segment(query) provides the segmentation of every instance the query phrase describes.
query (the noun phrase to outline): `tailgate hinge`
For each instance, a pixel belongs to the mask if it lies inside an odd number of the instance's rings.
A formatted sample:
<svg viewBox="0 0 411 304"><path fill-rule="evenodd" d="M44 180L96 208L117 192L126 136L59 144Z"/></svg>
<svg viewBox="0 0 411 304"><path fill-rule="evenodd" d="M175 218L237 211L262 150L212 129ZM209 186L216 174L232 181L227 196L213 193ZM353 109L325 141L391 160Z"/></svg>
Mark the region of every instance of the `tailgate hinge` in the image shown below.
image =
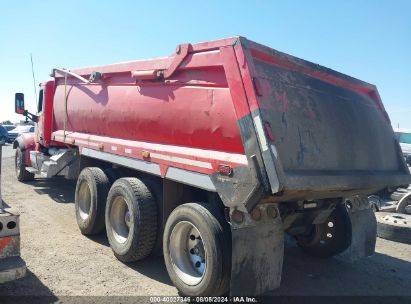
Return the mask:
<svg viewBox="0 0 411 304"><path fill-rule="evenodd" d="M183 44L177 46L174 57L170 65L167 69L163 70L150 70L138 71L140 70L131 71L131 75L134 79L139 80L153 80L157 79L162 78L166 79L172 76L172 74L176 71L188 54L192 48L191 44Z"/></svg>

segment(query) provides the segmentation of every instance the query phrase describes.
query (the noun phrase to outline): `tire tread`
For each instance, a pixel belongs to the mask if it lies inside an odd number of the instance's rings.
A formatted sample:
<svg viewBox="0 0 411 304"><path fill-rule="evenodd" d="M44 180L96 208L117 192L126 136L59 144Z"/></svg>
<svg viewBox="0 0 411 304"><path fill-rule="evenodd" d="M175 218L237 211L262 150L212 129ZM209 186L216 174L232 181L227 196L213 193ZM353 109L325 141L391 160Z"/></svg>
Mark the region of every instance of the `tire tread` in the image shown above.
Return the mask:
<svg viewBox="0 0 411 304"><path fill-rule="evenodd" d="M96 210L96 214L93 223L88 227L82 227L79 225L80 230L83 235L92 235L97 234L103 231L105 226L105 220L104 218L106 201L109 190L111 185L109 180L106 174L101 168L97 167L86 167L80 173L76 187L76 192L75 201L77 201L77 193L79 184L79 180L84 179L90 178L94 180L96 185ZM77 212L78 214L78 207L76 202L76 217L79 222Z"/></svg>
<svg viewBox="0 0 411 304"><path fill-rule="evenodd" d="M203 287L194 295L198 296L223 295L228 291L230 279L231 239L229 232L230 230L227 223L222 220L219 210L208 204L204 203L186 203L178 207L173 211L168 220L166 225L164 237L164 244L168 243L168 240L171 227L176 219L177 218L182 214L189 218L191 213L197 213L204 222L210 231L211 235L214 235L216 239L216 250L222 252L208 252L208 254L221 258L221 265L216 265L215 267L219 268L218 275L213 276L214 281L207 286ZM167 258L169 254L166 245L164 248L164 255L166 262L167 269L172 280L177 285L181 285L178 278L176 279L170 263ZM182 287L177 286L182 294L187 295L191 295L182 288L184 288L188 288L184 286Z"/></svg>
<svg viewBox="0 0 411 304"><path fill-rule="evenodd" d="M17 151L20 151L20 156L22 159L20 163L20 168L19 174L15 174L17 175L17 180L21 182L31 181L33 180L35 176L34 174L29 172L26 170L25 157L26 150L23 150L19 148L17 148L15 157L17 157Z"/></svg>
<svg viewBox="0 0 411 304"><path fill-rule="evenodd" d="M389 240L409 244L411 244L411 226L406 227L393 225L394 224L387 223L382 220L382 217L387 214L396 214L394 213L382 213L382 212L377 215L377 233L378 237ZM410 218L411 220L411 216L407 216ZM403 215L405 214L400 214Z"/></svg>
<svg viewBox="0 0 411 304"><path fill-rule="evenodd" d="M137 178L129 177L121 178L114 183L113 187L120 184L124 187L129 188L136 199L137 203L135 205L138 209L138 221L133 225L138 225L138 229L134 229L133 234L133 241L130 249L126 254L120 255L113 250L115 256L120 260L124 262L130 262L140 260L150 255L154 247L157 236L157 208L154 197L146 185L142 181Z"/></svg>

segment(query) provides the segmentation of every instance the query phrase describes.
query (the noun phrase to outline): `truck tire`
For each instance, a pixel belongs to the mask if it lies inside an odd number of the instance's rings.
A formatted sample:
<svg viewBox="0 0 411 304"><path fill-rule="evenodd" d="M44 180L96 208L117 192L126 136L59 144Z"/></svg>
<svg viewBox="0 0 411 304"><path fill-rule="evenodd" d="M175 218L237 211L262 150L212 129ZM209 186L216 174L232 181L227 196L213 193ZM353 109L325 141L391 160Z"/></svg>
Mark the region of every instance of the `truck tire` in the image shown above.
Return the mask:
<svg viewBox="0 0 411 304"><path fill-rule="evenodd" d="M23 150L19 148L16 149L15 158L15 167L17 180L21 182L31 181L33 180L35 175L34 174L27 171L25 162L26 156L26 150Z"/></svg>
<svg viewBox="0 0 411 304"><path fill-rule="evenodd" d="M120 169L112 168L105 168L104 171L110 181L111 185L118 179L124 177L123 173Z"/></svg>
<svg viewBox="0 0 411 304"><path fill-rule="evenodd" d="M75 191L75 210L77 223L80 230L83 235L91 235L100 233L104 230L105 220L104 221L105 208L107 197L110 187L110 182L107 176L103 170L97 167L87 167L82 170L78 178Z"/></svg>
<svg viewBox="0 0 411 304"><path fill-rule="evenodd" d="M171 280L179 291L184 295L189 296L219 296L225 294L228 290L229 286L231 255L231 241L228 224L218 220L219 217L215 215L218 211L205 204L199 203L189 203L177 207L170 215L166 223L164 233L163 244L164 258L166 267Z"/></svg>
<svg viewBox="0 0 411 304"><path fill-rule="evenodd" d="M155 244L151 254L154 256L163 256L163 225L162 214L160 214L161 203L163 199L163 191L162 182L159 178L151 177L143 177L142 180L144 184L145 184L153 195L156 202L158 218L157 225L157 232Z"/></svg>
<svg viewBox="0 0 411 304"><path fill-rule="evenodd" d="M148 256L152 251L154 247L157 235L157 223L158 219L157 206L153 195L146 185L140 180L136 178L119 178L112 186L109 192L107 202L105 216L106 228L108 240L115 256L120 260L124 262L130 262L139 260Z"/></svg>
<svg viewBox="0 0 411 304"><path fill-rule="evenodd" d="M163 240L163 224L162 217L160 213L160 209L161 207L160 203L163 199L163 192L162 181L160 178L148 176L144 176L144 177L140 179L149 189L153 195L157 204L157 212L159 219L157 222L157 235L155 245L151 255L158 256L162 256L163 254L162 244ZM117 169L112 168L108 168L104 170L104 171L108 177L112 185L118 178L124 177L123 172Z"/></svg>
<svg viewBox="0 0 411 304"><path fill-rule="evenodd" d="M338 204L325 223L316 225L311 225L313 226L309 234L307 235L297 237L297 242L303 252L308 255L320 258L329 258L342 252L350 246L351 242L351 222L345 206L344 204Z"/></svg>
<svg viewBox="0 0 411 304"><path fill-rule="evenodd" d="M405 214L393 213L381 212L376 214L377 224L377 233L378 237L389 240L409 244L411 244L411 215Z"/></svg>
<svg viewBox="0 0 411 304"><path fill-rule="evenodd" d="M396 213L398 213L411 214L411 192L402 197L398 203L396 207Z"/></svg>

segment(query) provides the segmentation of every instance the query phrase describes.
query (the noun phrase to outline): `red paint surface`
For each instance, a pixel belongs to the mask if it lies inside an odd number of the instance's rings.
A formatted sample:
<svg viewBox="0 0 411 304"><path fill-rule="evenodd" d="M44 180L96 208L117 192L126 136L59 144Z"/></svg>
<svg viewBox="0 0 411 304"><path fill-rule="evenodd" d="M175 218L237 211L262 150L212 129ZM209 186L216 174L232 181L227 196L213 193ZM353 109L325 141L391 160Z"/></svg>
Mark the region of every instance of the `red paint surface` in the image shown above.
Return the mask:
<svg viewBox="0 0 411 304"><path fill-rule="evenodd" d="M110 84L106 86L94 85L83 85L69 86L68 108L66 126L66 131L84 133L115 138L214 150L227 152L240 153L244 152L234 109L229 90L223 79L223 69L211 69L176 73L174 82L131 84L119 86ZM66 116L64 98L64 80L59 79L55 94L54 111L54 130L64 130L64 123ZM191 84L187 85L178 81L191 75ZM201 81L215 84L214 87L194 84ZM112 77L110 81L115 82L116 78Z"/></svg>
<svg viewBox="0 0 411 304"><path fill-rule="evenodd" d="M253 112L259 109L258 97L254 85L253 78L256 73L253 68L251 55L248 49L243 48L240 44L236 44L235 50L236 56L240 70L242 80L247 97L249 109L249 111Z"/></svg>
<svg viewBox="0 0 411 304"><path fill-rule="evenodd" d="M12 241L12 237L2 237L4 238L0 238L0 251L1 251Z"/></svg>
<svg viewBox="0 0 411 304"><path fill-rule="evenodd" d="M184 148L180 146L163 145L159 144L132 140L128 140L77 133L66 133L66 143L110 153L146 161L160 164L161 174L165 174L168 166L178 167L183 169L200 172L201 173L210 174L217 171L219 165L222 164L228 165L234 168L240 166L247 165L247 158L242 154L235 154L222 152L218 151L188 148ZM205 168L190 164L183 164L177 161L163 159L156 157L154 153L160 154L162 156L168 156L180 158L186 160L191 160L205 162L211 164L211 168ZM63 131L53 132L53 136L59 137L63 137ZM114 145L115 151L112 150Z"/></svg>
<svg viewBox="0 0 411 304"><path fill-rule="evenodd" d="M42 86L44 94L43 101L43 111L40 113L38 113L38 119L37 126L38 130L36 134L37 136L37 142L46 147L50 146L53 120L52 118L53 112L53 105L55 84L54 80L43 83Z"/></svg>
<svg viewBox="0 0 411 304"><path fill-rule="evenodd" d="M248 103L247 98L241 76L239 65L238 65L234 49L230 46L221 48L221 54L224 65L225 74L227 79L228 84L230 88L231 97L234 102L234 107L238 118L242 118L250 113L250 109Z"/></svg>
<svg viewBox="0 0 411 304"><path fill-rule="evenodd" d="M19 135L19 138L21 138L24 147L26 151L25 156L25 161L27 166L31 166L30 155L30 153L29 152L36 149L36 133L23 133ZM38 132L39 128L38 126L36 129L36 132Z"/></svg>
<svg viewBox="0 0 411 304"><path fill-rule="evenodd" d="M167 173L168 167L167 165L161 164L160 167L161 177L165 178L163 177L165 177Z"/></svg>

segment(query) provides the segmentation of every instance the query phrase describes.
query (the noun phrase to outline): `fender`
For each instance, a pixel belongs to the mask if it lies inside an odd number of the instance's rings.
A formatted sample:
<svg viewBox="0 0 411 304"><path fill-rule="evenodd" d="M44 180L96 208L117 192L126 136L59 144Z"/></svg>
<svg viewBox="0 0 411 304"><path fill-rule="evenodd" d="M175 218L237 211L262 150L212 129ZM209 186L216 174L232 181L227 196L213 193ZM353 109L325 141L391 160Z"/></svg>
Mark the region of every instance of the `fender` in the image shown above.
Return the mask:
<svg viewBox="0 0 411 304"><path fill-rule="evenodd" d="M16 139L13 143L13 149L15 149L19 148L23 151L27 151L29 153L25 153L25 162L27 166L31 166L30 156L29 152L35 150L35 145L36 147L35 140L35 133L21 133Z"/></svg>

